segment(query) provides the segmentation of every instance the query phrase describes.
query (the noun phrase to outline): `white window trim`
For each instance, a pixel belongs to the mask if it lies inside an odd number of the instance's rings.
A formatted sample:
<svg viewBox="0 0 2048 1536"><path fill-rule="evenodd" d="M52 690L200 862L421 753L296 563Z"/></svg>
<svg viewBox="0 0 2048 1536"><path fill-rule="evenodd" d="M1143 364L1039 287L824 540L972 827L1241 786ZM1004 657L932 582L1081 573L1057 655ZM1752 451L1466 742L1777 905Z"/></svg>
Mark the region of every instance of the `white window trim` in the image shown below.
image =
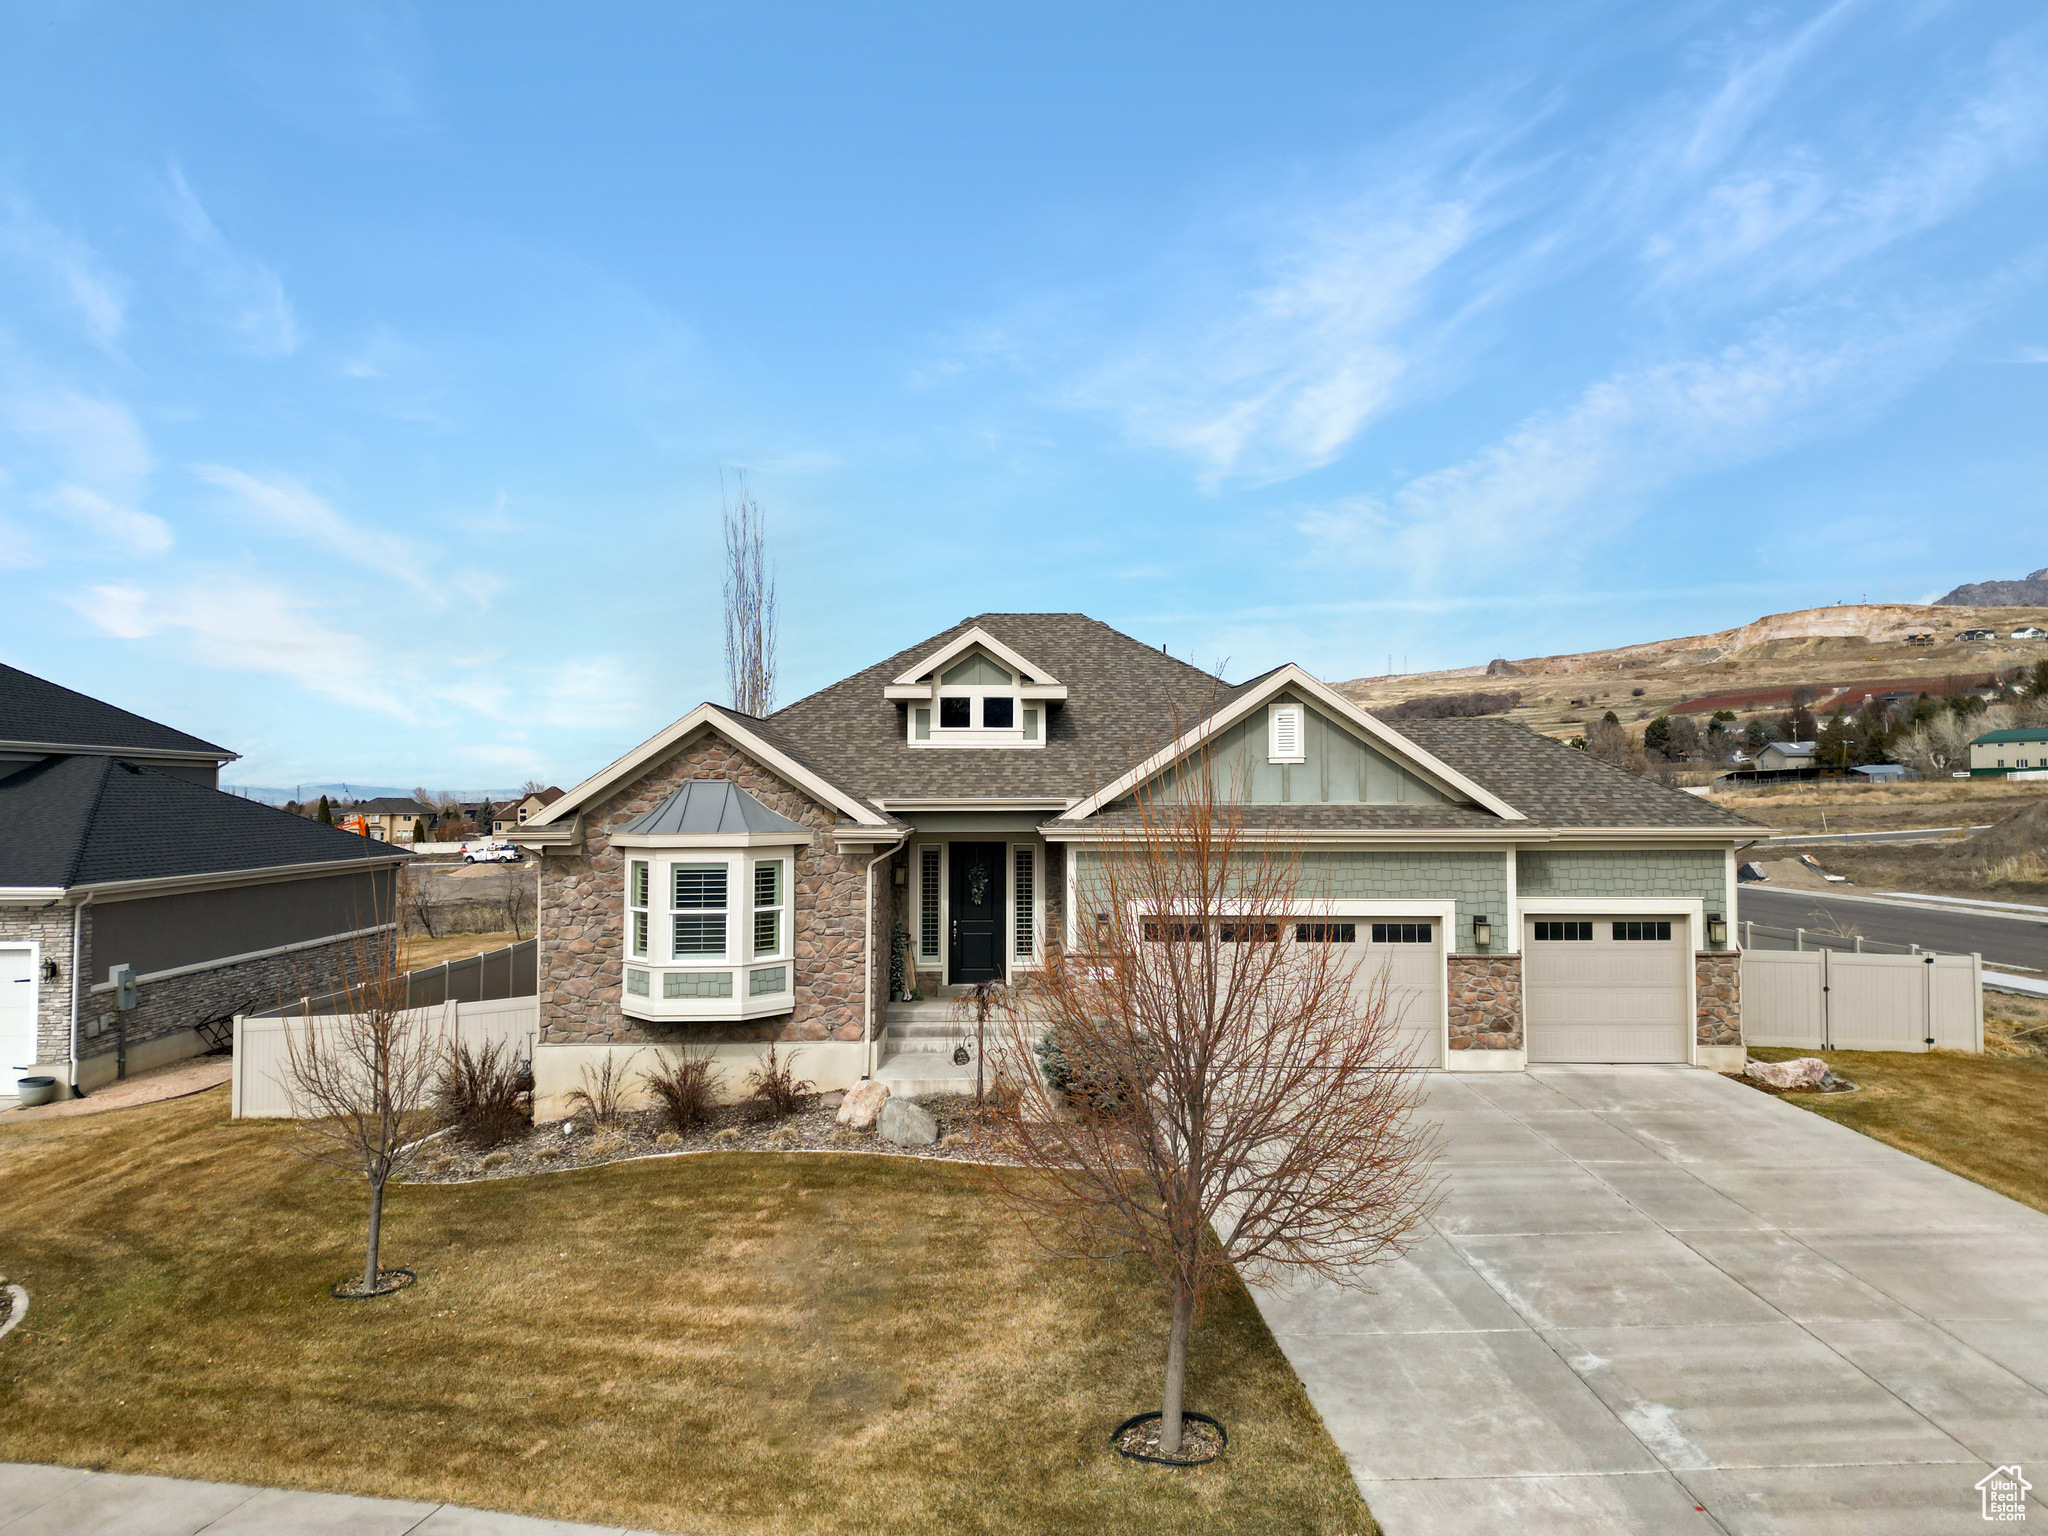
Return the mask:
<svg viewBox="0 0 2048 1536"><path fill-rule="evenodd" d="M1298 701L1269 705L1268 715L1269 763L1297 766L1306 762L1306 707ZM1282 727L1283 716L1292 718L1294 752L1283 752Z"/></svg>
<svg viewBox="0 0 2048 1536"><path fill-rule="evenodd" d="M916 749L1037 749L1045 746L1048 733L1048 700L1032 697L1033 690L1015 666L985 650L981 654L1008 674L1008 681L998 684L945 684L939 679L942 672L959 666L969 653L965 651L934 672L918 697L907 701L905 711L905 740ZM1012 726L992 729L979 723L988 697L1009 698L1013 701ZM941 698L967 698L970 702L970 726L949 728L940 724ZM917 737L917 713L922 708L930 711L930 736L924 740ZM1024 730L1026 710L1037 713L1035 736L1027 740Z"/></svg>
<svg viewBox="0 0 2048 1536"><path fill-rule="evenodd" d="M649 1021L739 1021L788 1013L795 1006L794 905L797 860L809 837L780 834L745 834L712 838L699 835L643 836L616 840L628 855L622 903L627 914L626 950L631 950L631 915L636 910L648 911L651 930L659 913L661 937L650 941L648 956L622 956L620 1006L626 1016ZM722 956L674 955L674 919L680 909L674 906L674 869L678 864L724 864L727 868L726 948ZM753 955L754 883L756 867L765 861L782 863L777 951L771 955ZM729 997L663 997L664 976L705 974L730 975L733 986ZM631 865L643 860L650 865L650 905L644 909L631 907ZM751 978L756 969L783 966L785 983L780 990L757 997L751 995ZM627 990L625 971L644 972L649 983L644 997ZM651 900L657 891L664 895L660 905Z"/></svg>

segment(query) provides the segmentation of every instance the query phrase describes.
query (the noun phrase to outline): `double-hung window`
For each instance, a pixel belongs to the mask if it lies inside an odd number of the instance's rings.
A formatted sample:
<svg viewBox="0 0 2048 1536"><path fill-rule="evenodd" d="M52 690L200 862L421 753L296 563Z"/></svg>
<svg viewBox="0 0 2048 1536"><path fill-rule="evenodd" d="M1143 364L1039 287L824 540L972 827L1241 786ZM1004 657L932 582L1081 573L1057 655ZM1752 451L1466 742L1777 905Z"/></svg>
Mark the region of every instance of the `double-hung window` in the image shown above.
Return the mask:
<svg viewBox="0 0 2048 1536"><path fill-rule="evenodd" d="M706 957L721 957L726 953L727 935L729 866L722 863L676 863L673 867L673 957L679 960Z"/></svg>
<svg viewBox="0 0 2048 1536"><path fill-rule="evenodd" d="M635 958L646 958L649 950L649 925L650 863L646 860L631 860L628 871L628 899L630 934L630 953Z"/></svg>
<svg viewBox="0 0 2048 1536"><path fill-rule="evenodd" d="M753 958L771 957L781 953L785 902L785 863L778 859L761 859L754 864L753 945Z"/></svg>

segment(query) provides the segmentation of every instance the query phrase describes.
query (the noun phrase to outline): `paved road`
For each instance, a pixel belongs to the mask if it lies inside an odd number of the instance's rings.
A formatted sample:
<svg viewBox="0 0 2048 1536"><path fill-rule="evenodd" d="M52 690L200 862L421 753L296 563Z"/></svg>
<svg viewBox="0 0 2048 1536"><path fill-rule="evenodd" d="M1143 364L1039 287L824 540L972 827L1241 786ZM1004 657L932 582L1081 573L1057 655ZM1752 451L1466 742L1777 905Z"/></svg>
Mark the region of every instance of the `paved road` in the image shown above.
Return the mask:
<svg viewBox="0 0 2048 1536"><path fill-rule="evenodd" d="M1532 1068L1525 1074L1433 1074L1425 1114L1441 1129L1445 1196L1421 1245L1369 1276L1373 1295L1329 1286L1258 1290L1258 1303L1389 1536L1764 1536L1924 1536L1985 1530L1975 1484L2000 1463L2048 1463L2048 1216L1823 1119L1714 1074L1681 1068Z"/></svg>
<svg viewBox="0 0 2048 1536"><path fill-rule="evenodd" d="M0 1532L8 1536L635 1536L615 1528L536 1519L455 1506L86 1471L81 1469L0 1463Z"/></svg>
<svg viewBox="0 0 2048 1536"><path fill-rule="evenodd" d="M1818 832L1805 832L1774 835L1763 840L1761 846L1767 848L1806 844L1825 845L1908 842L1935 840L1957 832L1987 830L1989 823L1981 825L1834 833Z"/></svg>
<svg viewBox="0 0 2048 1536"><path fill-rule="evenodd" d="M1830 893L1764 889L1746 884L1738 892L1738 918L1781 928L1838 926L1853 929L1869 939L1956 952L1979 951L1990 968L2011 967L2048 974L2048 920L1909 907Z"/></svg>

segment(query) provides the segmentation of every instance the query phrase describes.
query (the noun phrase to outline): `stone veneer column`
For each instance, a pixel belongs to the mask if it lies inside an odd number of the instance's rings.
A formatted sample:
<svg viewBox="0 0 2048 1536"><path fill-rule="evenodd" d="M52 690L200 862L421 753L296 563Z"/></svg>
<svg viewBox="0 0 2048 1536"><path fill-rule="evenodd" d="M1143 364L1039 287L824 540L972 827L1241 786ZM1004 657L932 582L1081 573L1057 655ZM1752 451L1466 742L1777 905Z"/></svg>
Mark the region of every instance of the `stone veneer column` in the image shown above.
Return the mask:
<svg viewBox="0 0 2048 1536"><path fill-rule="evenodd" d="M1523 1005L1521 954L1452 954L1448 957L1448 1042L1451 1050L1520 1050L1523 1046Z"/></svg>
<svg viewBox="0 0 2048 1536"><path fill-rule="evenodd" d="M1734 950L1696 952L1696 1026L1697 1058L1701 1066L1725 1070L1739 1069L1746 1054L1742 1038L1740 996L1740 953Z"/></svg>

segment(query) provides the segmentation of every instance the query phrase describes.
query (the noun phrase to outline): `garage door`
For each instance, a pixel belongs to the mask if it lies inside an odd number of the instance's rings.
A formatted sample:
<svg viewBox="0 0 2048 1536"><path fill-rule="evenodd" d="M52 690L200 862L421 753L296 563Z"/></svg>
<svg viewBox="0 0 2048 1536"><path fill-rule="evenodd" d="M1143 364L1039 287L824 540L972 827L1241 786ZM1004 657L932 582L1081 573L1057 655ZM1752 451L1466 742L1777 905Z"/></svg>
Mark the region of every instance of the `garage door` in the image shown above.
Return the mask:
<svg viewBox="0 0 2048 1536"><path fill-rule="evenodd" d="M1341 943L1352 966L1354 996L1364 1001L1385 973L1388 1009L1399 1025L1405 1059L1410 1066L1433 1067L1441 1064L1443 960L1441 924L1429 917L1397 920L1348 920L1296 924L1297 941Z"/></svg>
<svg viewBox="0 0 2048 1536"><path fill-rule="evenodd" d="M1524 933L1524 984L1528 1055L1530 1062L1684 1062L1687 1058L1690 955L1684 918L1584 917L1526 919Z"/></svg>

